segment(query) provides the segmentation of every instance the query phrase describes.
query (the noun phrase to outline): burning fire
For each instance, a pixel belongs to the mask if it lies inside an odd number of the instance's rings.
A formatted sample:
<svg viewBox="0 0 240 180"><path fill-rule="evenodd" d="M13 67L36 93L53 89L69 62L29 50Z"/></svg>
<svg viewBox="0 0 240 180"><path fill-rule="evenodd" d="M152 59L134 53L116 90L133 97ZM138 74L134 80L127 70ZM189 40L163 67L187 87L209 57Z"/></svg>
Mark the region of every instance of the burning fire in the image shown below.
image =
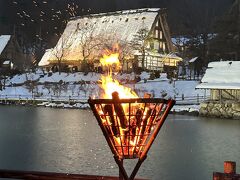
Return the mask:
<svg viewBox="0 0 240 180"><path fill-rule="evenodd" d="M110 66L114 64L119 65L120 65L119 57L119 53L115 53L113 54L108 55L104 54L103 56L100 60L100 63L104 66Z"/></svg>
<svg viewBox="0 0 240 180"><path fill-rule="evenodd" d="M121 99L126 98L138 98L137 94L133 91L132 92L131 88L125 87L118 82L118 81L113 79L111 75L107 75L109 76L102 76L102 80L101 78L102 84L102 88L103 88L105 92L103 96L105 96L102 98L111 99L112 97L112 93L114 92L118 92Z"/></svg>
<svg viewBox="0 0 240 180"><path fill-rule="evenodd" d="M138 98L137 94L129 88L122 85L115 79L113 79L112 74L112 66L114 65L118 67L120 66L119 55L119 53L110 53L112 52L108 50L103 56L100 60L100 63L108 68L108 73L106 76L102 76L101 78L102 88L104 91L103 98L107 99L111 99L112 97L112 93L114 92L118 92L121 99L126 98ZM115 52L117 48L118 50L118 45L115 49Z"/></svg>
<svg viewBox="0 0 240 180"><path fill-rule="evenodd" d="M145 143L147 139L147 134L150 134L151 130L155 125L157 120L157 113L162 110L157 111L157 105L144 104L138 103L132 103L131 105L127 103L123 104L119 103L115 103L113 104L105 104L97 106L96 108L106 131L111 135L111 140L119 154L123 156L127 155L133 157L142 151ZM116 66L120 66L119 56L118 52L108 53L112 51L107 51L100 60L100 61L103 66L107 67L108 71L107 75L103 75L101 78L101 86L104 92L101 98L108 99L112 99L117 102L117 100L122 99L127 99L138 98L137 94L129 88L122 85L117 80L112 77L112 67L116 65ZM146 96L145 98L150 98L150 96Z"/></svg>
<svg viewBox="0 0 240 180"><path fill-rule="evenodd" d="M105 99L94 99L90 98L88 102L101 128L109 146L119 167L120 171L125 179L134 179L135 176L141 164L145 159L148 152L152 144L164 122L166 117L174 103L173 100L168 101L160 99L151 99L151 94L144 94L144 98L138 98L137 94L129 88L122 85L115 79L112 76L112 67L120 65L119 54L115 52L108 54L104 54L100 61L102 65L107 67L108 71L107 75L101 77L101 85L104 92L102 96ZM128 176L122 164L123 159L132 159L135 158L140 158L134 168L130 178Z"/></svg>

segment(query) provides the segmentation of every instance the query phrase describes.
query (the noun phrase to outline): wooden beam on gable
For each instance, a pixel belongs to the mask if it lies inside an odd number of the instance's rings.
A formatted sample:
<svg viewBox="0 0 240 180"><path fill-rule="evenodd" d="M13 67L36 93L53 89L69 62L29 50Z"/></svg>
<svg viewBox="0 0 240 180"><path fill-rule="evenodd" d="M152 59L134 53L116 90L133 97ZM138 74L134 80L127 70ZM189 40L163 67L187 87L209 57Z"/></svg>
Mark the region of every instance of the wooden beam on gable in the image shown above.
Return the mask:
<svg viewBox="0 0 240 180"><path fill-rule="evenodd" d="M160 10L159 15L161 27L162 27L163 33L165 37L168 49L169 52L173 52L173 45L171 39L170 31L167 21L166 15L166 11L164 10Z"/></svg>

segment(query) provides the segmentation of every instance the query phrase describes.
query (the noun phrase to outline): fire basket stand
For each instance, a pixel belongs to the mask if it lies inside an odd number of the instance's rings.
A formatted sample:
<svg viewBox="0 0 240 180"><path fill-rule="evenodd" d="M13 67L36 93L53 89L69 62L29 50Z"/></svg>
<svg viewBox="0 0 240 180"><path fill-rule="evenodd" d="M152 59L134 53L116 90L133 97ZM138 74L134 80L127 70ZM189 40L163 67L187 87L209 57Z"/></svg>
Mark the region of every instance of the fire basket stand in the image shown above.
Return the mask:
<svg viewBox="0 0 240 180"><path fill-rule="evenodd" d="M175 101L171 99L167 100L159 98L146 98L124 99L120 99L117 92L113 92L112 95L112 99L89 99L88 101L101 129L106 140L111 150L114 155L114 158L119 168L119 178L126 180L133 180L135 177L141 165L146 158L149 150L152 144L166 119L167 116L175 103ZM123 164L123 159L137 159L138 157L138 161L131 174L129 178Z"/></svg>

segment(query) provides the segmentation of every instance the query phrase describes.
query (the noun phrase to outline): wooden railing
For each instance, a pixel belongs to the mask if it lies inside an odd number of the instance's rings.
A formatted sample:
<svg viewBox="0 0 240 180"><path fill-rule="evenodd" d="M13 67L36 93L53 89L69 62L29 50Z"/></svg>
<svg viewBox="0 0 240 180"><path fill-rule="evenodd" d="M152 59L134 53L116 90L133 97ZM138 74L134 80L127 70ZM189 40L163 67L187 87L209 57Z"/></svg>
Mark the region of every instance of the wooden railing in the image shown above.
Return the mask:
<svg viewBox="0 0 240 180"><path fill-rule="evenodd" d="M197 94L196 96L185 96L184 94L180 96L175 96L174 99L176 100L176 104L179 105L188 105L195 104L199 104L204 101L208 99L210 97L206 96L201 96Z"/></svg>
<svg viewBox="0 0 240 180"><path fill-rule="evenodd" d="M0 95L0 100L13 101L26 101L31 100L40 101L59 102L69 102L73 101L77 103L78 102L83 103L87 103L88 97L84 98L78 98L80 97L75 95L73 96L68 96L60 95L62 96L50 95L39 96L29 95L19 95L15 94L17 95ZM179 96L175 96L172 98L176 100L176 105L197 105L204 101L208 99L208 97L206 96L202 96L198 95L194 96L186 96L183 95Z"/></svg>
<svg viewBox="0 0 240 180"><path fill-rule="evenodd" d="M9 178L18 179L37 180L118 180L119 178L120 177L106 176L86 175L74 174L62 173L44 172L27 171L23 171L5 170L0 170L0 178ZM140 180L145 180L143 179L137 179Z"/></svg>

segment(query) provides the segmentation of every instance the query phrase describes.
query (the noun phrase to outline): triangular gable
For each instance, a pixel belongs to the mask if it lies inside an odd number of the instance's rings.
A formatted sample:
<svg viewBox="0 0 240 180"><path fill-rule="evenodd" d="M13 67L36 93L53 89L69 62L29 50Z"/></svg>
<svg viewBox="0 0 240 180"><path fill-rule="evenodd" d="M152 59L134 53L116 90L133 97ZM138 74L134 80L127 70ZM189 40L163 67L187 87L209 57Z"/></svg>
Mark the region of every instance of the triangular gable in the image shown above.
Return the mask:
<svg viewBox="0 0 240 180"><path fill-rule="evenodd" d="M1 35L0 38L0 56L7 45L11 38L11 35Z"/></svg>

